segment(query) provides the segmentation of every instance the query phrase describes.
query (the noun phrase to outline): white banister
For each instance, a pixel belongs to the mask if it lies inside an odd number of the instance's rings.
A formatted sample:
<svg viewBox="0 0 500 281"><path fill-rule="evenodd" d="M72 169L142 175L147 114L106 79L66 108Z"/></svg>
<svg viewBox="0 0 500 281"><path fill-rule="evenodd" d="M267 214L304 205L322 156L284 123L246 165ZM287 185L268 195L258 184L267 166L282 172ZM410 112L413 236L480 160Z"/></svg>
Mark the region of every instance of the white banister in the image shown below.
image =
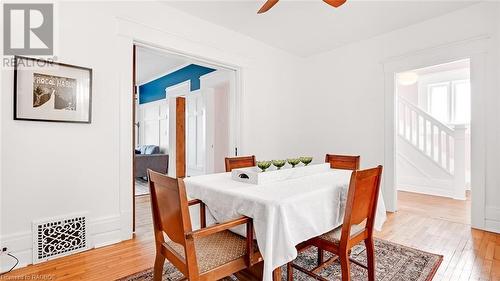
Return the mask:
<svg viewBox="0 0 500 281"><path fill-rule="evenodd" d="M465 173L466 175L465 166L465 156L466 146L465 142L466 140L465 133L467 129L465 125L455 125L454 130L454 172L453 170L454 178L454 197L457 199L465 199L465 186L466 182Z"/></svg>
<svg viewBox="0 0 500 281"><path fill-rule="evenodd" d="M450 146L452 141L453 141L451 137L449 136L447 136L446 139L446 155L450 155L451 151L451 150ZM446 168L449 169L450 169L451 157L446 157Z"/></svg>
<svg viewBox="0 0 500 281"><path fill-rule="evenodd" d="M398 97L398 116L399 135L418 150L451 175L453 174L453 168L451 164L451 152L450 145L454 142L455 136L455 131L415 105L401 97ZM420 128L420 121L421 119L423 128Z"/></svg>
<svg viewBox="0 0 500 281"><path fill-rule="evenodd" d="M401 97L398 97L398 118L397 122L398 130L398 135L436 164L450 175L453 179L454 190L453 194L456 199L465 199L465 137L466 125L456 125L453 129L446 125L415 105ZM422 128L420 128L420 120L422 120Z"/></svg>

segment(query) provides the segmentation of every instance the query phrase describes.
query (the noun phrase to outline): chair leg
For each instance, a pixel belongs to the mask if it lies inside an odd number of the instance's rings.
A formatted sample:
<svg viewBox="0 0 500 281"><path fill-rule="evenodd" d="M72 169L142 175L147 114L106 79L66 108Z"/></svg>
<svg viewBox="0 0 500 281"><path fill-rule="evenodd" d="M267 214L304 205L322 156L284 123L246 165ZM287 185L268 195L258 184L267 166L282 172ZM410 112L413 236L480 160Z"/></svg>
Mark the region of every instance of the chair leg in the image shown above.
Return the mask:
<svg viewBox="0 0 500 281"><path fill-rule="evenodd" d="M324 250L319 248L318 249L318 258L317 263L319 267L322 263L323 265L324 259Z"/></svg>
<svg viewBox="0 0 500 281"><path fill-rule="evenodd" d="M375 281L375 252L373 238L371 237L365 240L365 242L367 257L368 277L368 281Z"/></svg>
<svg viewBox="0 0 500 281"><path fill-rule="evenodd" d="M341 269L342 281L350 281L350 266L349 255L347 250L343 251L342 250L339 254L339 258L341 266Z"/></svg>
<svg viewBox="0 0 500 281"><path fill-rule="evenodd" d="M153 281L161 281L162 279L165 257L160 254L157 254L155 259L153 275Z"/></svg>
<svg viewBox="0 0 500 281"><path fill-rule="evenodd" d="M289 262L287 265L287 281L293 281L293 271L292 262Z"/></svg>

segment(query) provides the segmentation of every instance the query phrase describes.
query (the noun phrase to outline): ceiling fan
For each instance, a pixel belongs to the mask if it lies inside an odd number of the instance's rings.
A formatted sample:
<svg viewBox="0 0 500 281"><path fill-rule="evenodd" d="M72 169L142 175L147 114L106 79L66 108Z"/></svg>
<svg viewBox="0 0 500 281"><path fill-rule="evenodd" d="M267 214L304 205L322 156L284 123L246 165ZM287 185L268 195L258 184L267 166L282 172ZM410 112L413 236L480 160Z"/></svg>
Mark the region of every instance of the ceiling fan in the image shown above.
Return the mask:
<svg viewBox="0 0 500 281"><path fill-rule="evenodd" d="M264 13L271 9L274 5L278 3L279 0L267 0L257 13L259 14ZM336 8L337 8L344 4L347 0L323 0L323 2L324 2Z"/></svg>

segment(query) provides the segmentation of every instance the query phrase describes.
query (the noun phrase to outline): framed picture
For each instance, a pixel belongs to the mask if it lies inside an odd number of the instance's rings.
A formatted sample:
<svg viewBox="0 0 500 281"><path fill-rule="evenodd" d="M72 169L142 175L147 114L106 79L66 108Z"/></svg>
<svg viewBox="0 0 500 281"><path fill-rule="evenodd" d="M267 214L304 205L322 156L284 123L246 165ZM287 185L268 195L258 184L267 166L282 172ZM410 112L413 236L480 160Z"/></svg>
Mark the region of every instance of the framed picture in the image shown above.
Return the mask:
<svg viewBox="0 0 500 281"><path fill-rule="evenodd" d="M81 123L91 123L91 102L92 80L92 69L83 67L53 62L25 57L15 56L14 79L14 120Z"/></svg>

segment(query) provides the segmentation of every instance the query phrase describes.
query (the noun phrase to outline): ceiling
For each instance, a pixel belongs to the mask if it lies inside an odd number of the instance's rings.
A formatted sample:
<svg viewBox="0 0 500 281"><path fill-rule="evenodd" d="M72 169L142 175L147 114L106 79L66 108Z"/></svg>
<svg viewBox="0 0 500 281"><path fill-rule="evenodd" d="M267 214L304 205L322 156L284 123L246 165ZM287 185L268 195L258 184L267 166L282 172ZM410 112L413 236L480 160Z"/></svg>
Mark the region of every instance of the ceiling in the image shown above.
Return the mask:
<svg viewBox="0 0 500 281"><path fill-rule="evenodd" d="M319 0L296 1L292 0L282 0L266 13L258 15L257 11L266 0L196 1L164 1L168 5L203 19L236 31L273 46L303 57L312 55L333 49L340 46L378 35L414 24L477 3L477 0L462 0L420 1L404 0L398 1L348 0L346 4L336 9L331 7Z"/></svg>
<svg viewBox="0 0 500 281"><path fill-rule="evenodd" d="M188 60L179 56L171 55L152 49L142 47L138 46L136 50L136 59L137 63L136 78L136 84L139 85L143 84L161 76L171 72L181 67L190 63Z"/></svg>

